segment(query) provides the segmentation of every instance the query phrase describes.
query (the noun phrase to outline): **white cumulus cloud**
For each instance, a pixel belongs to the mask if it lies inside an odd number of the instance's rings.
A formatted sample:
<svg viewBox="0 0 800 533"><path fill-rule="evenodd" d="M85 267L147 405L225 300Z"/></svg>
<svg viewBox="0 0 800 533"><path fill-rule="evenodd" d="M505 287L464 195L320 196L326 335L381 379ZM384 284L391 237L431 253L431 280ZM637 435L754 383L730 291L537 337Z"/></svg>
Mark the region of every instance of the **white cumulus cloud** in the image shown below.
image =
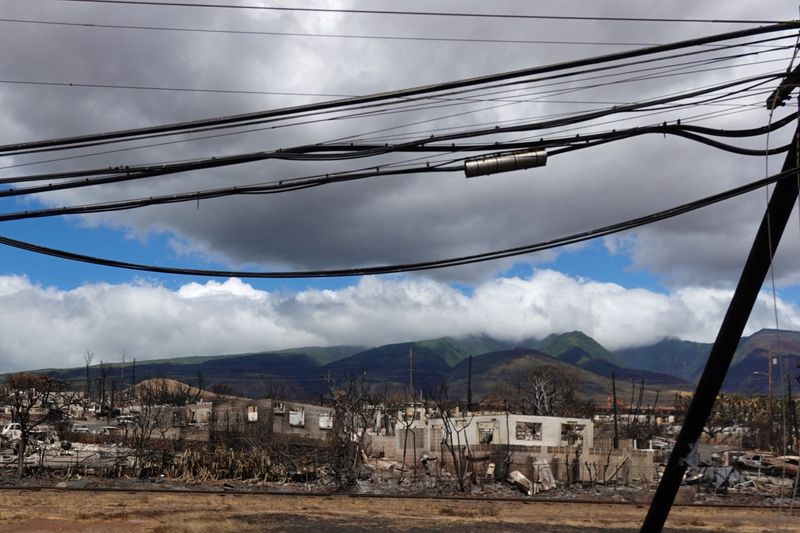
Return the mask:
<svg viewBox="0 0 800 533"><path fill-rule="evenodd" d="M373 345L451 335L484 334L511 341L580 329L612 350L654 342L666 336L706 342L713 340L732 293L724 289L687 287L668 293L626 288L616 284L571 277L556 271L541 269L526 278L501 278L483 282L469 295L438 281L416 278L364 278L353 285L334 290L307 290L294 293L263 291L239 279L186 284L175 290L152 284L90 284L71 290L42 287L19 275L0 276L0 309L5 310L0 325L0 371L81 365L85 351L93 351L97 360L118 361L124 351L139 360L161 357L238 353L314 345ZM761 294L746 333L775 325L771 294ZM777 302L781 328L800 328L798 309L779 298Z"/></svg>

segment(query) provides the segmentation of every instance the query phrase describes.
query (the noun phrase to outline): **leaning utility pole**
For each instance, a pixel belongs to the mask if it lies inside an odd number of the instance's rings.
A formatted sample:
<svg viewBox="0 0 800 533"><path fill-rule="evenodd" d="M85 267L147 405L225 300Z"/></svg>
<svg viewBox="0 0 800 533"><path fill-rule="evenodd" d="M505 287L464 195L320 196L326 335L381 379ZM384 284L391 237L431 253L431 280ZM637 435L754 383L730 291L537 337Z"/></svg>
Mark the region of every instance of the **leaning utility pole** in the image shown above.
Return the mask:
<svg viewBox="0 0 800 533"><path fill-rule="evenodd" d="M776 250L797 198L800 181L797 161L800 129L796 129L782 171L794 173L777 181L737 286L700 379L662 477L640 531L644 533L656 533L662 530L688 465L694 464L697 443L726 375L751 311L771 265ZM767 100L767 108L773 109L789 96L791 90L795 87L800 67L796 67Z"/></svg>

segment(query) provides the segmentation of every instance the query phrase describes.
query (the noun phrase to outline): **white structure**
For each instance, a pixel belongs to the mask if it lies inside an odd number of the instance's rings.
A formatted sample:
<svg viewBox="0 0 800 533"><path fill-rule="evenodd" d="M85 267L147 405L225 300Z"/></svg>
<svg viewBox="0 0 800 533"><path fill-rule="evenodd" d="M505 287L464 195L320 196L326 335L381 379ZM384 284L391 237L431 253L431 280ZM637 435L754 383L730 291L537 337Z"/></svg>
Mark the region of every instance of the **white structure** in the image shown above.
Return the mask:
<svg viewBox="0 0 800 533"><path fill-rule="evenodd" d="M487 414L463 414L456 411L446 418L436 414L428 414L425 409L421 408L409 409L396 424L394 436L380 437L376 443L386 449L401 450L406 447L429 452L437 452L446 433L445 419L450 426L450 437L453 444L473 446L480 445L520 446L529 448L538 447L551 447L580 446L586 449L593 447L593 424L591 419L537 416L501 413Z"/></svg>
<svg viewBox="0 0 800 533"><path fill-rule="evenodd" d="M467 442L471 445L478 444L493 444L498 445L555 447L568 446L582 446L590 449L593 445L593 424L590 419L508 414L487 414L465 415L449 418L453 439L463 443ZM427 421L433 427L444 427L443 418L432 418Z"/></svg>

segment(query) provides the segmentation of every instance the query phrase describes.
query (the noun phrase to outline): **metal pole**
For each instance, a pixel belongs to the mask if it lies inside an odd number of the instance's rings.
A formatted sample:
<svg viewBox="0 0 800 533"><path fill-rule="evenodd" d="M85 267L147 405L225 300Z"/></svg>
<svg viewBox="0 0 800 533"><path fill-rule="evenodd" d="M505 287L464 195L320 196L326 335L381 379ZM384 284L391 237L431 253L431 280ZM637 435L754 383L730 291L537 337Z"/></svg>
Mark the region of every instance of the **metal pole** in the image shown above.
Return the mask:
<svg viewBox="0 0 800 533"><path fill-rule="evenodd" d="M772 376L773 354L771 348L768 353L768 384L767 407L767 416L768 420L767 433L767 446L770 451L772 450L773 416L773 395Z"/></svg>
<svg viewBox="0 0 800 533"><path fill-rule="evenodd" d="M792 211L798 195L798 183L795 175L781 180L777 183L757 233L737 286L725 316L681 428L664 473L641 528L642 533L661 532L698 440L724 380L743 331L768 271L774 254ZM783 166L783 171L796 169L798 134L797 129Z"/></svg>

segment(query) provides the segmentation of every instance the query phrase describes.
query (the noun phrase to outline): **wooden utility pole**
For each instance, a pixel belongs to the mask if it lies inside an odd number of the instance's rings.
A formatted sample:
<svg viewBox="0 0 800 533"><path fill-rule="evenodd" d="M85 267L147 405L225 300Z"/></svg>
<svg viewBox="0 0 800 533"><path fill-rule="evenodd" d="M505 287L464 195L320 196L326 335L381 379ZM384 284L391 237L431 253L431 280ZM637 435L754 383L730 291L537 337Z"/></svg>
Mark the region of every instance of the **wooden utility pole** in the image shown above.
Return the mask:
<svg viewBox="0 0 800 533"><path fill-rule="evenodd" d="M735 291L700 379L663 475L641 528L641 533L656 533L662 530L687 467L694 462L698 441L726 375L757 297L772 263L773 258L798 196L798 182L800 178L797 167L798 147L800 131L796 130L781 172L793 172L777 182L758 230ZM776 105L773 97L771 109Z"/></svg>

